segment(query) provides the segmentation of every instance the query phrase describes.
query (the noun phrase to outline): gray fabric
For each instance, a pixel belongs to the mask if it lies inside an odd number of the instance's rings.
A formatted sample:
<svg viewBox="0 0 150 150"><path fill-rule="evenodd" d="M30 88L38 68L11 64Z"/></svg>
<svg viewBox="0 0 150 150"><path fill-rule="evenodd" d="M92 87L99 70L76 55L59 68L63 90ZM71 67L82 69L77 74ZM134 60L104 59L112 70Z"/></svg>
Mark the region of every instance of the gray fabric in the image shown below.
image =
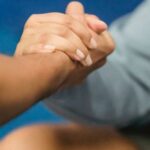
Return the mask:
<svg viewBox="0 0 150 150"><path fill-rule="evenodd" d="M126 136L134 142L139 148L139 150L150 150L150 138L146 135L140 134L128 133Z"/></svg>
<svg viewBox="0 0 150 150"><path fill-rule="evenodd" d="M110 30L116 42L117 46L116 50L113 55L109 56L108 63L104 67L98 70L91 74L83 85L70 89L60 92L50 98L46 99L45 102L49 108L72 120L84 123L97 124L95 125L110 124L115 126L124 127L133 124L140 125L149 121L150 111L150 0L144 2L132 13L122 18L117 21L111 26Z"/></svg>

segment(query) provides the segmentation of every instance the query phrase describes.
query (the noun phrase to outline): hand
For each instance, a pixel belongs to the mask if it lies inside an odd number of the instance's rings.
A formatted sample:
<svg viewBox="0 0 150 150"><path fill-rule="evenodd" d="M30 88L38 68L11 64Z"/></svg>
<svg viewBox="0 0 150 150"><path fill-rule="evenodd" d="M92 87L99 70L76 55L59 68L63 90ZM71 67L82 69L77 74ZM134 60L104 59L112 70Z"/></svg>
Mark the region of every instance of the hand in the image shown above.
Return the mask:
<svg viewBox="0 0 150 150"><path fill-rule="evenodd" d="M85 25L71 16L59 13L50 13L48 14L36 15L32 15L27 22L25 26L23 34L19 43L18 44L15 55L17 56L19 55L23 55L37 53L51 53L57 50L63 51L64 52L74 60L77 61L81 62L82 64L86 66L90 66L92 64L92 60L89 54L88 50L96 47L95 40L92 36L92 35L87 25ZM104 24L99 31L101 30L101 31L105 30L106 26Z"/></svg>
<svg viewBox="0 0 150 150"><path fill-rule="evenodd" d="M99 30L101 27L99 22L103 23L99 20L99 18L93 15L85 15L83 6L80 3L76 2L72 2L68 5L66 13L67 12L70 15L81 21L83 22L81 23L88 25L92 30L91 32L93 37L95 37L97 45L97 50L92 50L89 52L92 58L93 62L93 63L91 66L87 67L83 67L79 65L78 66L70 75L67 79L62 86L62 88L70 86L72 86L79 83L86 78L87 75L96 69L104 65L106 61L106 57L114 50L115 46L113 40L110 35L107 31L101 32Z"/></svg>
<svg viewBox="0 0 150 150"><path fill-rule="evenodd" d="M73 2L68 5L66 12L67 14L67 19L68 17L72 17L71 21L76 20L75 22L78 22L88 29L89 32L92 40L93 38L95 42L91 42L87 43L85 39L84 41L86 34L85 37L80 37L81 33L78 33L74 31L76 35L84 44L89 51L90 56L92 57L93 63L94 64L89 67L83 67L78 63L76 63L76 68L70 75L66 82L63 86L71 86L82 81L90 72L100 67L106 62L106 58L113 50L115 45L111 37L107 31L105 30L106 28L106 24L99 20L99 18L95 17L97 16L84 14L84 9L82 5L77 2ZM51 36L51 33L57 33L64 36L60 38L68 37L63 35L67 35L68 35L67 32L64 34L60 31L68 31L68 29L63 30L63 28L57 28L56 23L51 25L51 21L55 21L56 17L61 17L57 20L58 22L59 26L63 24L59 24L62 21L63 22L63 18L65 18L64 14L53 13L51 14L45 14L41 15L33 16L28 20L22 37L17 49L17 56L20 52L20 54L40 53L47 52L45 53L49 52L39 44L39 37L42 37L40 32L44 32L43 36L44 38L46 34L46 41L50 41L48 42L54 41L54 44L58 44L58 48L55 50L64 51L68 55L75 60L71 54L70 56L70 47L65 48L63 40L62 43L61 41L62 47L59 46L58 39L55 35L57 34L55 34ZM65 24L69 26L68 28L70 29L70 24L75 31L77 29L72 25L76 24L70 22ZM85 62L82 59L82 63L87 66L89 66ZM92 46L88 43L95 43ZM85 33L81 34L85 34L88 32L84 30ZM43 44L43 46L46 45L47 50L47 44ZM95 48L87 48L93 46ZM33 38L33 34L34 36L36 38ZM53 27L52 29L49 27ZM36 43L38 46L36 47ZM56 37L57 40L55 40ZM49 48L49 43L48 46Z"/></svg>

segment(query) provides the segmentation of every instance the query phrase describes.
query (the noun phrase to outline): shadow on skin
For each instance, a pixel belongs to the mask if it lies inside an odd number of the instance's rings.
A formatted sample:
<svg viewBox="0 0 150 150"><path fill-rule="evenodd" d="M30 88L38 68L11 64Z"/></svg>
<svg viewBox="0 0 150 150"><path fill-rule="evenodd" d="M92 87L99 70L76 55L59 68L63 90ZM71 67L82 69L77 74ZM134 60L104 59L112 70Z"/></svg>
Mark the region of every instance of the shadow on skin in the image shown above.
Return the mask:
<svg viewBox="0 0 150 150"><path fill-rule="evenodd" d="M53 150L138 150L137 146L131 141L125 137L121 135L115 130L114 129L105 127L106 128L90 127L86 126L70 125L35 125L33 126L25 127L14 132L9 135L1 142L1 146L0 150Z"/></svg>

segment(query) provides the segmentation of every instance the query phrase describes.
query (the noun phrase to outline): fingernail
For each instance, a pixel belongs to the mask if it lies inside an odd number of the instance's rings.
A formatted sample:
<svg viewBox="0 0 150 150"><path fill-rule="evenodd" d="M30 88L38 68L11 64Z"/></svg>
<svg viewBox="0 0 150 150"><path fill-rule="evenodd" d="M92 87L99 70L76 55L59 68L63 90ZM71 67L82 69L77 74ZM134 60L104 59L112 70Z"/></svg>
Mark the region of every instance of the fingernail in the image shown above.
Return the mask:
<svg viewBox="0 0 150 150"><path fill-rule="evenodd" d="M76 54L81 60L85 58L85 56L83 52L79 49L77 49L76 52Z"/></svg>
<svg viewBox="0 0 150 150"><path fill-rule="evenodd" d="M107 24L105 22L101 21L100 21L102 25L107 26Z"/></svg>
<svg viewBox="0 0 150 150"><path fill-rule="evenodd" d="M91 59L90 55L88 55L85 60L85 62L87 66L91 66L93 63L92 59Z"/></svg>
<svg viewBox="0 0 150 150"><path fill-rule="evenodd" d="M96 49L97 47L97 43L94 38L91 38L90 45L91 50L92 49Z"/></svg>
<svg viewBox="0 0 150 150"><path fill-rule="evenodd" d="M53 45L48 44L43 46L43 50L51 52L52 52L57 48Z"/></svg>
<svg viewBox="0 0 150 150"><path fill-rule="evenodd" d="M97 23L103 26L106 26L107 28L107 24L104 22L100 20L96 20Z"/></svg>

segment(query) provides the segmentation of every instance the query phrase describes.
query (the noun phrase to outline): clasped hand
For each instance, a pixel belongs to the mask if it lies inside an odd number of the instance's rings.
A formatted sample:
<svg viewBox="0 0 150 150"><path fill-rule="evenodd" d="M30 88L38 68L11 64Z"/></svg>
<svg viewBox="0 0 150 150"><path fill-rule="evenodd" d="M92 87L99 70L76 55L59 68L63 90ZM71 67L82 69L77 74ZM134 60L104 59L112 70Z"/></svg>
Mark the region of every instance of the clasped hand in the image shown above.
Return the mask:
<svg viewBox="0 0 150 150"><path fill-rule="evenodd" d="M84 13L84 9L82 5L78 2L71 2L68 6L66 10L66 14L60 13L54 13L40 14L32 15L27 21L24 28L23 34L17 47L15 55L16 57L20 55L26 55L40 53L50 53L52 54L60 51L64 53L73 61L76 66L74 70L70 74L67 79L65 86L69 86L77 83L81 81L92 71L100 67L105 64L107 56L111 53L115 47L115 45L110 35L107 30L107 25L97 17L93 15L87 14Z"/></svg>

